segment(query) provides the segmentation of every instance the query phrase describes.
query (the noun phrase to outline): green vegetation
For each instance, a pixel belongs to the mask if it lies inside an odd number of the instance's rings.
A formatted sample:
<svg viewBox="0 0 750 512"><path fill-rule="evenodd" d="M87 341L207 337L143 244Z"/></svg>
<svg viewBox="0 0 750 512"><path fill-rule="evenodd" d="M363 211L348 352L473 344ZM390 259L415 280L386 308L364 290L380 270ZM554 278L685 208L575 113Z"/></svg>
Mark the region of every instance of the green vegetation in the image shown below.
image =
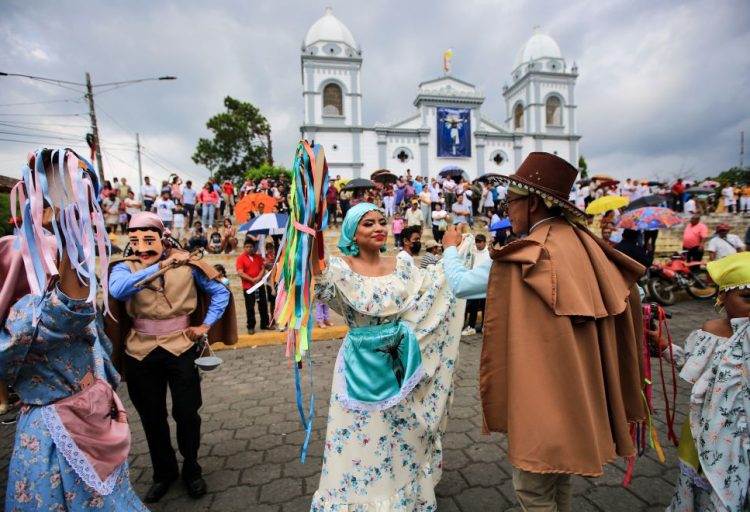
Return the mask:
<svg viewBox="0 0 750 512"><path fill-rule="evenodd" d="M192 160L197 164L204 165L221 180L226 179L232 180L243 177L248 169L259 168L265 163L272 164L271 151L270 125L267 120L253 104L227 96L224 100L226 111L215 115L209 119L206 126L214 134L212 139L199 138Z"/></svg>

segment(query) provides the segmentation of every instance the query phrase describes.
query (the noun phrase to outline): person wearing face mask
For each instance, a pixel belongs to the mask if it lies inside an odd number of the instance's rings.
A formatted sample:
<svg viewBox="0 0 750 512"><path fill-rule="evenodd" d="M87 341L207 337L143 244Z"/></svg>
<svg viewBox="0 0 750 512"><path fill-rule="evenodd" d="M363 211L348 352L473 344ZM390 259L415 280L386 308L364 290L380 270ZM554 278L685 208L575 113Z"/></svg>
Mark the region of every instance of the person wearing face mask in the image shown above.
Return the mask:
<svg viewBox="0 0 750 512"><path fill-rule="evenodd" d="M435 486L442 474L442 444L458 354L463 306L450 292L441 263L420 270L410 258L384 256L387 226L383 211L369 203L360 203L349 210L343 222L338 246L344 257L329 257L321 274L315 265L315 298L343 316L350 330L340 348L334 369L321 479L310 508L314 511L351 510L436 510ZM460 253L468 260L467 241Z"/></svg>
<svg viewBox="0 0 750 512"><path fill-rule="evenodd" d="M181 476L190 497L196 498L205 494L207 490L198 459L201 419L198 411L202 403L199 374L194 362L199 353L195 343L207 334L210 342L221 341L230 345L237 342L236 319L231 292L221 283L219 273L211 265L191 257L191 253L168 247L168 234L159 216L149 212L142 212L132 216L128 229L129 244L133 255L111 265L109 280L112 312L114 317L106 322L107 331L114 346L115 359L124 369L127 378L129 395L141 419L148 444L153 468L153 483L143 500L148 503L157 502L168 490L172 482ZM178 445L183 461L181 475L171 442L167 414L167 385L171 392ZM138 284L165 268L165 273L148 283Z"/></svg>
<svg viewBox="0 0 750 512"><path fill-rule="evenodd" d="M457 260L455 245L462 239L456 230L449 230L443 238L445 270L453 291L460 299L487 293L479 380L484 432L507 433L509 462L513 467L513 487L522 509L571 511L572 507L571 474L593 477L603 475L603 466L618 457L633 457L636 448L630 433L631 424L645 419L641 391L643 382L641 302L635 285L645 268L608 245L581 225L586 215L567 199L579 171L564 160L550 153L532 152L513 175L500 178L509 183L508 195L501 206L508 214L514 233L528 235L491 253L491 260L467 271Z"/></svg>
<svg viewBox="0 0 750 512"><path fill-rule="evenodd" d="M398 253L397 257L401 258L405 258L409 260L413 263L414 261L414 257L418 256L421 250L421 228L418 226L409 226L401 232L403 250Z"/></svg>

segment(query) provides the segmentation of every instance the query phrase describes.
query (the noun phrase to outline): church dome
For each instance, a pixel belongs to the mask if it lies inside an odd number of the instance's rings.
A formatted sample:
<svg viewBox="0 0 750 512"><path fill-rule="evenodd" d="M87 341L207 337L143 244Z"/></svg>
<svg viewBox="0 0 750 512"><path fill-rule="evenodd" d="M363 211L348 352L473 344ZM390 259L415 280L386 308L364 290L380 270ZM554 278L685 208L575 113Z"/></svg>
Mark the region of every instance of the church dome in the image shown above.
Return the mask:
<svg viewBox="0 0 750 512"><path fill-rule="evenodd" d="M562 59L562 54L559 46L555 40L548 35L541 32L538 27L535 27L533 36L520 48L515 62L514 69L525 63L543 58L558 59Z"/></svg>
<svg viewBox="0 0 750 512"><path fill-rule="evenodd" d="M359 49L358 45L349 29L337 18L333 14L332 8L327 7L324 15L313 24L308 31L304 39L303 45L303 49L322 41L326 42L343 43L355 50Z"/></svg>

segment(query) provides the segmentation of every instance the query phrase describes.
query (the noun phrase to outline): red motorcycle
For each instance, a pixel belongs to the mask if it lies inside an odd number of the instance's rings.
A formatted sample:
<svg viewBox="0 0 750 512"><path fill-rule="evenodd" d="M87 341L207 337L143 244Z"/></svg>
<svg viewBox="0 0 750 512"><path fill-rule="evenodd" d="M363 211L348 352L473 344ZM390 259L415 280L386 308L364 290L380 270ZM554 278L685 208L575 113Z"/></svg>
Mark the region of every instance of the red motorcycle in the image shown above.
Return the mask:
<svg viewBox="0 0 750 512"><path fill-rule="evenodd" d="M693 298L704 300L715 298L718 293L718 287L711 278L703 262L686 262L685 250L673 256L667 263L656 263L649 269L647 286L649 294L653 300L664 306L674 305L675 301L675 291L684 290Z"/></svg>

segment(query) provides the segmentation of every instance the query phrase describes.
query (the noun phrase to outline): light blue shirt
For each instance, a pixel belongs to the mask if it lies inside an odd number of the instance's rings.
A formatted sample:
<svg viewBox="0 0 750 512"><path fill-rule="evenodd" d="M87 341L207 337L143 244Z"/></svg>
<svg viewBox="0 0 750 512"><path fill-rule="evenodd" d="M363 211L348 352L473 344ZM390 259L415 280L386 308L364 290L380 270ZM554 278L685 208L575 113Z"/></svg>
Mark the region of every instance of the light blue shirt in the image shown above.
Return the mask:
<svg viewBox="0 0 750 512"><path fill-rule="evenodd" d="M450 247L444 250L443 257L443 262L446 275L451 290L456 297L462 299L480 299L486 297L489 275L492 263L491 259L476 266L472 269L468 269L462 264L456 247Z"/></svg>
<svg viewBox="0 0 750 512"><path fill-rule="evenodd" d="M183 203L187 205L195 205L197 193L194 189L185 187L182 191L183 197Z"/></svg>
<svg viewBox="0 0 750 512"><path fill-rule="evenodd" d="M139 281L153 274L159 270L158 263L132 273L130 269L124 262L115 265L111 272L109 280L109 288L112 296L121 301L126 301L134 294L141 290L134 285ZM203 323L212 326L223 314L228 304L230 296L229 290L220 282L208 279L201 271L193 269L192 273L195 283L199 290L210 296L210 303Z"/></svg>

